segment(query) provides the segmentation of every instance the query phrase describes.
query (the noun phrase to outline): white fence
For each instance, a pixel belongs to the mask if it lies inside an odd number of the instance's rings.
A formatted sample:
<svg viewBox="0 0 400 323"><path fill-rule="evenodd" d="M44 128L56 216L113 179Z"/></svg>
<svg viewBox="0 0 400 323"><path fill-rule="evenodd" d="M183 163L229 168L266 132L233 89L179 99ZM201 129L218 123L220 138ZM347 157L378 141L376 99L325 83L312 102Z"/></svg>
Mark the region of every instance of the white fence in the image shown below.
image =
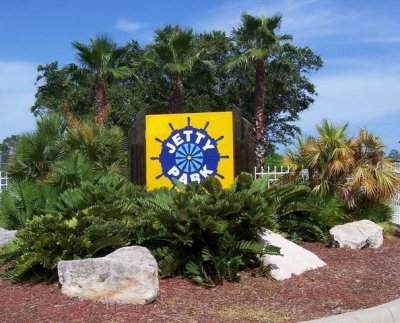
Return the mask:
<svg viewBox="0 0 400 323"><path fill-rule="evenodd" d="M8 177L6 172L4 171L0 171L0 192L7 187L8 183Z"/></svg>
<svg viewBox="0 0 400 323"><path fill-rule="evenodd" d="M258 173L256 166L254 172L254 178L260 178L266 176L268 177L268 188L272 185L277 182L280 177L289 173L291 168L287 166L269 166L265 168L262 167ZM400 191L394 198L391 203L393 210L393 224L400 226ZM301 173L302 179L307 178L308 175L306 171L302 171ZM394 163L397 168L397 172L400 177L400 163Z"/></svg>
<svg viewBox="0 0 400 323"><path fill-rule="evenodd" d="M400 192L398 192L392 202L392 206L394 211L393 218L393 223L400 226ZM400 163L396 162L395 165L397 169L397 173L399 174L400 177Z"/></svg>
<svg viewBox="0 0 400 323"><path fill-rule="evenodd" d="M284 175L289 174L290 170L290 166L268 166L267 168L261 167L261 168L260 172L258 172L256 166L254 169L254 176L256 179L259 178L266 176L268 177L268 187L272 185L275 181L276 183L280 177Z"/></svg>
<svg viewBox="0 0 400 323"><path fill-rule="evenodd" d="M393 214L393 223L399 226L400 226L400 193L398 193L394 200L393 199L392 206L394 211Z"/></svg>
<svg viewBox="0 0 400 323"><path fill-rule="evenodd" d="M262 167L260 172L258 172L256 166L254 169L254 177L256 178L260 178L266 176L268 177L268 187L269 187L278 181L281 176L289 174L290 170L290 166L267 166L266 168ZM308 171L303 169L300 173L300 177L305 181L308 177Z"/></svg>

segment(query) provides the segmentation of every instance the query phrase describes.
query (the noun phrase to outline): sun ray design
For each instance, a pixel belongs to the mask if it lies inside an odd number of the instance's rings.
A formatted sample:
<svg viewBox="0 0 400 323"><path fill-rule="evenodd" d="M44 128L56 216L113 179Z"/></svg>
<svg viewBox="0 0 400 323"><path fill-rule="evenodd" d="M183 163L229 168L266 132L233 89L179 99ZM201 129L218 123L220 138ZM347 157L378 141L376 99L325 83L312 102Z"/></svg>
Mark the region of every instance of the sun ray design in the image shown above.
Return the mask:
<svg viewBox="0 0 400 323"><path fill-rule="evenodd" d="M176 186L175 181L177 180L184 184L195 182L200 182L210 176L215 176L221 179L225 177L218 172L218 166L221 159L226 159L231 158L227 155L220 155L218 148L218 142L224 139L224 135L215 139L207 132L210 122L206 122L203 128L196 128L191 123L191 118L188 116L186 125L182 128L177 128L171 123L167 123L171 131L169 136L163 140L156 138L154 139L161 144L161 152L159 156L150 157L152 161L158 161L161 165L162 173L156 176L157 180L165 177L169 179L173 188Z"/></svg>

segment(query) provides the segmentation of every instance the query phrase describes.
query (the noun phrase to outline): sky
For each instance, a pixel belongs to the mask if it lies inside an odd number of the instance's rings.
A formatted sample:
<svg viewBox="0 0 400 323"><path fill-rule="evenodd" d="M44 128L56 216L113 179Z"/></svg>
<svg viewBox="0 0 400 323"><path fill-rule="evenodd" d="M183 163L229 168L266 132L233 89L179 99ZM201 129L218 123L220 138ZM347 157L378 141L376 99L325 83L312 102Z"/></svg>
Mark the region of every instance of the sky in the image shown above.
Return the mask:
<svg viewBox="0 0 400 323"><path fill-rule="evenodd" d="M324 118L336 123L349 122L349 133L354 135L360 127L365 127L381 137L389 150L400 148L400 2L396 0L263 0L200 1L188 0L148 1L124 0L67 0L63 1L45 0L0 1L0 141L8 136L35 129L35 120L29 110L34 101L36 89L37 65L57 61L62 65L75 62L75 55L71 45L72 41L87 42L90 37L105 33L121 44L133 39L144 45L151 42L154 30L167 24L179 24L199 32L224 29L229 35L233 27L239 25L242 11L257 15L271 15L277 12L283 15L282 32L294 35L293 45L308 46L324 59L324 68L309 77L316 86L318 95L312 107L301 114L301 120L297 123L305 134L315 134L315 126Z"/></svg>

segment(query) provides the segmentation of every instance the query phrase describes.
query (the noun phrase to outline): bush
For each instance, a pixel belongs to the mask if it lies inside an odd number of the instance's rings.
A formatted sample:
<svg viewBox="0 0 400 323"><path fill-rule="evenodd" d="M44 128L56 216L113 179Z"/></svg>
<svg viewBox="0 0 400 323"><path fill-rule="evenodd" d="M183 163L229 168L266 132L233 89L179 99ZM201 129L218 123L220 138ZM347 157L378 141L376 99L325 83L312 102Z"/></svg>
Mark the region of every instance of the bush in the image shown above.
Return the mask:
<svg viewBox="0 0 400 323"><path fill-rule="evenodd" d="M354 220L358 220L367 219L372 221L376 223L387 223L392 221L393 211L392 207L387 203L379 201L364 201L366 202L361 204L357 209L349 211L350 214Z"/></svg>
<svg viewBox="0 0 400 323"><path fill-rule="evenodd" d="M54 204L56 209L54 213L35 217L27 222L25 227L18 232L16 240L0 251L0 266L7 263L12 264L2 277L16 280L37 279L46 279L54 276L58 261L65 259L76 259L103 255L125 245L140 244L147 246L151 249L159 262L161 276L182 274L205 286L212 286L222 284L223 280L238 281L240 277L238 271L247 267L258 267L261 273L266 271L259 260L259 255L265 253L279 254L279 249L272 246L265 247L258 239L257 234L260 228L274 226L268 208L257 187L261 182L252 182L250 174L239 176L233 189L224 190L217 179L211 178L200 184L196 184L185 187L179 192L160 190L148 193L142 188L131 184L121 176L109 174L92 183L84 181L80 187L67 189L58 196Z"/></svg>
<svg viewBox="0 0 400 323"><path fill-rule="evenodd" d="M261 273L264 269L258 255L266 253L279 254L279 248L272 246L264 246L258 239L257 234L260 229L274 227L274 222L270 216L268 207L265 201L252 184L251 175L243 174L236 179L236 185L231 189L222 189L220 182L214 178L207 178L204 182L185 186L172 198L172 204L167 204L163 211L156 213L153 224L145 234L143 243L151 249L158 260L161 276L185 275L200 284L208 287L223 283L223 280L236 281L240 280L239 270L248 267L258 267Z"/></svg>
<svg viewBox="0 0 400 323"><path fill-rule="evenodd" d="M11 178L8 190L0 194L0 225L8 229L21 229L27 220L32 219L34 215L53 214L58 211L56 203L57 196L67 189L79 187L84 183L93 183L107 173L124 174L126 170L125 138L122 131L116 127L107 129L90 122L75 122L73 127L65 127L63 120L56 115L52 114L39 120L36 131L22 135L16 147L15 152L8 170Z"/></svg>
<svg viewBox="0 0 400 323"><path fill-rule="evenodd" d="M120 176L109 174L92 183L83 183L81 188L69 189L60 194L56 202L57 212L35 217L27 222L25 228L18 231L16 240L0 250L0 266L8 263L12 265L0 277L17 280L42 280L54 277L57 264L60 260L85 258L86 257L101 256L117 248L131 244L132 240L132 233L142 226L140 217L144 209L150 211L147 203L142 203L145 192L143 188L133 185Z"/></svg>
<svg viewBox="0 0 400 323"><path fill-rule="evenodd" d="M321 197L336 195L340 196L346 204L347 208L351 210L362 207L363 203L389 201L399 190L400 180L395 168L389 159L385 158L383 145L381 139L364 129L360 129L357 137L350 137L346 134L348 123L341 126L334 125L325 120L317 128L319 135L318 137L299 138L296 149L287 151L285 163L292 168L288 180L295 183L299 181L301 171L307 170L308 176L308 184L312 189L314 194Z"/></svg>
<svg viewBox="0 0 400 323"><path fill-rule="evenodd" d="M12 180L6 190L0 194L0 227L13 230L23 228L25 224L28 220L32 219L34 215L45 214L52 211L54 207L55 201L60 190L56 187L51 186L47 184L35 184L30 181L26 181Z"/></svg>
<svg viewBox="0 0 400 323"><path fill-rule="evenodd" d="M25 227L18 232L16 240L0 251L0 266L8 263L12 265L1 277L18 280L54 278L57 261L102 256L122 246L139 244L149 248L158 261L161 277L182 275L190 278L199 284L209 287L222 284L224 280L233 281L240 280L239 270L252 267L258 275L267 273L258 256L266 253L279 255L279 247L265 246L259 241L258 234L262 227L285 233L293 240L326 240L330 226L342 221L342 208L337 198L321 201L312 196L308 186L286 185L267 188L266 179L253 180L251 175L243 173L237 177L231 189L222 189L220 182L214 178L209 178L204 182L180 187L180 191L161 189L150 192L129 182L122 176L111 173L92 181L81 181L78 187L67 188L56 196L50 207L45 207L39 203L32 220L28 220ZM39 215L44 209L52 213Z"/></svg>
<svg viewBox="0 0 400 323"><path fill-rule="evenodd" d="M40 121L37 132L22 137L11 168L15 176L8 189L0 195L0 225L10 229L20 229L16 240L0 250L0 266L10 264L1 277L17 280L41 280L55 277L57 262L63 260L102 256L122 246L139 244L148 247L157 259L161 277L183 275L204 286L212 287L225 281L240 281L240 269L253 268L257 274L265 274L266 270L259 259L262 254L279 254L279 247L265 246L259 241L258 234L261 229L266 228L283 233L294 241L325 241L329 236L328 232L331 227L355 218L368 218L376 222L383 222L389 219L390 210L384 203L368 200L358 209L349 208L338 194L318 196L312 193L316 187L297 184L286 184L268 188L267 178L254 180L250 174L240 174L231 189L222 189L220 182L214 178L207 178L204 182L183 186L178 184L179 192L163 189L148 192L142 187L134 185L121 175L125 171L124 139L121 131L117 128L106 129L90 123L76 123L65 131L55 132L54 127L60 123L60 119L53 117ZM50 136L49 142L44 146L46 136Z"/></svg>

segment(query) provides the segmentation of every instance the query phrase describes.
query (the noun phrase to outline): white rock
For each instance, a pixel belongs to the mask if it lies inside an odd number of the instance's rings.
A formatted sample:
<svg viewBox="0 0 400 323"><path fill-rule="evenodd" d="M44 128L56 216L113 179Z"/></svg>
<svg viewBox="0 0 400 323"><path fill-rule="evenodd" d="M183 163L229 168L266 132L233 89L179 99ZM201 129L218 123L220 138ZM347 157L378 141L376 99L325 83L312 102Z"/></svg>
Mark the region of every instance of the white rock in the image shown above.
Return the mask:
<svg viewBox="0 0 400 323"><path fill-rule="evenodd" d="M333 241L333 246L338 247L347 247L353 249L360 249L365 247L378 248L383 245L383 228L380 226L369 220L363 220L349 223L342 225L338 225L334 227L329 231Z"/></svg>
<svg viewBox="0 0 400 323"><path fill-rule="evenodd" d="M1 246L6 244L14 240L16 235L17 231L12 231L1 228L0 229L0 249L1 247Z"/></svg>
<svg viewBox="0 0 400 323"><path fill-rule="evenodd" d="M148 249L138 246L121 248L110 254L101 258L93 258L80 260L62 261L58 262L58 270L59 280L62 285L62 292L67 295L109 303L146 304L152 302L157 296L159 290L158 271L157 263L155 259Z"/></svg>
<svg viewBox="0 0 400 323"><path fill-rule="evenodd" d="M262 259L265 266L270 266L271 270L270 275L277 280L282 280L290 278L292 274L299 275L306 271L325 266L327 264L313 253L284 238L280 235L268 230L264 230L259 236L264 243L273 245L281 248L281 256L277 255L263 255Z"/></svg>

